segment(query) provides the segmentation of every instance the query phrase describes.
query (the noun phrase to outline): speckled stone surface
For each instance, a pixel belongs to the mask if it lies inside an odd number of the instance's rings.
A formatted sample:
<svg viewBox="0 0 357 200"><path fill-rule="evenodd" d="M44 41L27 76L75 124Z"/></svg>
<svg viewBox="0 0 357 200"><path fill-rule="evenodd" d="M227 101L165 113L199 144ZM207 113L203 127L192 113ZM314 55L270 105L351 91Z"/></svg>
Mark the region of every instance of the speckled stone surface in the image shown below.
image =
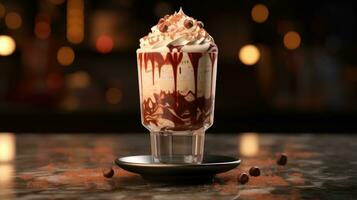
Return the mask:
<svg viewBox="0 0 357 200"><path fill-rule="evenodd" d="M34 199L151 199L157 200L176 199L304 199L354 199L357 195L357 135L329 134L298 134L290 135L244 133L240 134L208 134L206 138L205 153L235 156L242 158L242 163L238 168L219 175L210 183L198 185L178 185L147 182L138 175L127 172L111 164L117 156L123 156L149 153L149 139L148 134L55 134L51 135L31 134L12 135L16 139L1 142L0 163L0 200L13 199L29 200ZM253 165L260 167L262 176L256 177L250 177L250 181L245 185L238 184L236 179L239 172L248 170ZM282 152L288 153L288 164L284 166L277 166L275 157ZM102 174L102 167L114 166L115 174L111 179L104 178ZM15 157L9 154L16 149Z"/></svg>

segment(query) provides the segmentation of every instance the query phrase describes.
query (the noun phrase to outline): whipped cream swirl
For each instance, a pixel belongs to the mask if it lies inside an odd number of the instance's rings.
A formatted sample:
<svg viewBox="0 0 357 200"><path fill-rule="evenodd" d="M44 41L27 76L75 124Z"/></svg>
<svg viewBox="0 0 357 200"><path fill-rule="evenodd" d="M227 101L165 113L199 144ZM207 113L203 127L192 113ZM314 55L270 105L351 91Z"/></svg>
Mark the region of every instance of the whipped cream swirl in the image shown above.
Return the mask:
<svg viewBox="0 0 357 200"><path fill-rule="evenodd" d="M175 47L181 47L177 49L179 49L182 51L196 51L200 52L205 51L209 51L213 49L217 49L213 39L206 31L203 27L203 23L193 18L186 15L180 7L179 12L176 12L172 15L167 15L159 20L158 24L152 27L150 33L146 36L140 39L140 47L137 51L171 51L170 48Z"/></svg>

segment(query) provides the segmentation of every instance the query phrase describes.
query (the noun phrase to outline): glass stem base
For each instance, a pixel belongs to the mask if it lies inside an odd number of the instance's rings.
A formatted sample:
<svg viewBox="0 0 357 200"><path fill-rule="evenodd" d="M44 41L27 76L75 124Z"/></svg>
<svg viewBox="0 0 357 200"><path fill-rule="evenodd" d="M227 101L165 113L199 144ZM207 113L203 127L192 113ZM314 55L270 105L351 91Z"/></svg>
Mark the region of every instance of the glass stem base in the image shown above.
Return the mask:
<svg viewBox="0 0 357 200"><path fill-rule="evenodd" d="M152 132L150 133L151 145L151 150L154 162L161 163L202 163L204 150L204 141L205 131L202 129L192 131L168 131Z"/></svg>

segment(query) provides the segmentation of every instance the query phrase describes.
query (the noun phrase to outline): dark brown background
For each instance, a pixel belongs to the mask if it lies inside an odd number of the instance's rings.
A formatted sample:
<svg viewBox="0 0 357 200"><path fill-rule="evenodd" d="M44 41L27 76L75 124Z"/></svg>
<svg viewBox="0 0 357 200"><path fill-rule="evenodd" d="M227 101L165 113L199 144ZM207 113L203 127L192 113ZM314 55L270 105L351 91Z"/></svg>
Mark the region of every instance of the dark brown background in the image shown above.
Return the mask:
<svg viewBox="0 0 357 200"><path fill-rule="evenodd" d="M0 19L0 35L9 35L15 39L17 48L14 54L0 58L0 131L33 132L142 132L146 130L140 125L136 59L135 51L138 47L140 38L148 33L151 27L165 14L169 14L182 7L186 14L203 21L208 32L214 37L219 49L215 123L210 132L269 131L282 132L348 132L356 131L357 91L356 34L356 5L350 2L328 1L285 1L279 0L257 1L175 1L107 0L100 1L84 0L84 41L79 44L72 44L66 40L66 27L67 1L55 6L50 0L36 1L0 0L7 13L13 11L19 13L22 19L21 27L15 30L9 29L5 22L5 16ZM256 44L264 53L259 62L251 67L241 63L238 57L239 48L247 44ZM95 47L96 35L107 33L114 39L114 48L109 54L100 54ZM39 15L44 13L51 27L51 35L46 39L38 39L34 33L34 27ZM61 66L56 59L57 50L62 46L71 46L75 52L75 60L70 66ZM288 50L283 46L283 33L292 29L300 34L302 42L296 50ZM250 16L252 7L258 3L263 3L269 10L269 18L263 23L255 23ZM85 73L91 82L83 87L71 87L71 74ZM121 97L119 102L112 104L105 95L111 87L120 91ZM33 78L34 69L28 66L39 61L46 61L43 72ZM107 30L98 30L98 24L102 18L111 25ZM48 86L54 82L55 88Z"/></svg>

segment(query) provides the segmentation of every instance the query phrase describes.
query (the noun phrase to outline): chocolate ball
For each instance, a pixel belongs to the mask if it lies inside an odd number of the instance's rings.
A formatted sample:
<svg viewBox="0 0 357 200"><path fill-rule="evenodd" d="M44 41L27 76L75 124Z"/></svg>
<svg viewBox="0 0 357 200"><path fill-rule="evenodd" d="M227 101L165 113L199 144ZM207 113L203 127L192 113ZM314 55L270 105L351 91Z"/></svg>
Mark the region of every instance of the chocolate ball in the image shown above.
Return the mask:
<svg viewBox="0 0 357 200"><path fill-rule="evenodd" d="M161 24L160 26L159 24L159 30L162 32L167 32L168 28L169 27L165 24Z"/></svg>
<svg viewBox="0 0 357 200"><path fill-rule="evenodd" d="M250 168L249 173L250 175L255 177L260 176L260 169L256 166L254 166Z"/></svg>
<svg viewBox="0 0 357 200"><path fill-rule="evenodd" d="M193 21L188 19L187 18L184 22L184 24L185 28L189 29L189 28L193 27Z"/></svg>
<svg viewBox="0 0 357 200"><path fill-rule="evenodd" d="M287 159L288 159L286 154L284 153L282 153L279 157L277 161L278 166L279 165L283 165L282 166L287 164Z"/></svg>
<svg viewBox="0 0 357 200"><path fill-rule="evenodd" d="M111 167L109 168L102 169L103 175L104 177L109 178L113 177L114 173L114 171Z"/></svg>
<svg viewBox="0 0 357 200"><path fill-rule="evenodd" d="M249 177L247 173L242 172L242 174L241 172L238 176L238 182L242 184L246 184L249 180Z"/></svg>
<svg viewBox="0 0 357 200"><path fill-rule="evenodd" d="M198 23L197 21L197 25L201 28L205 27L204 26L203 22L199 21Z"/></svg>

